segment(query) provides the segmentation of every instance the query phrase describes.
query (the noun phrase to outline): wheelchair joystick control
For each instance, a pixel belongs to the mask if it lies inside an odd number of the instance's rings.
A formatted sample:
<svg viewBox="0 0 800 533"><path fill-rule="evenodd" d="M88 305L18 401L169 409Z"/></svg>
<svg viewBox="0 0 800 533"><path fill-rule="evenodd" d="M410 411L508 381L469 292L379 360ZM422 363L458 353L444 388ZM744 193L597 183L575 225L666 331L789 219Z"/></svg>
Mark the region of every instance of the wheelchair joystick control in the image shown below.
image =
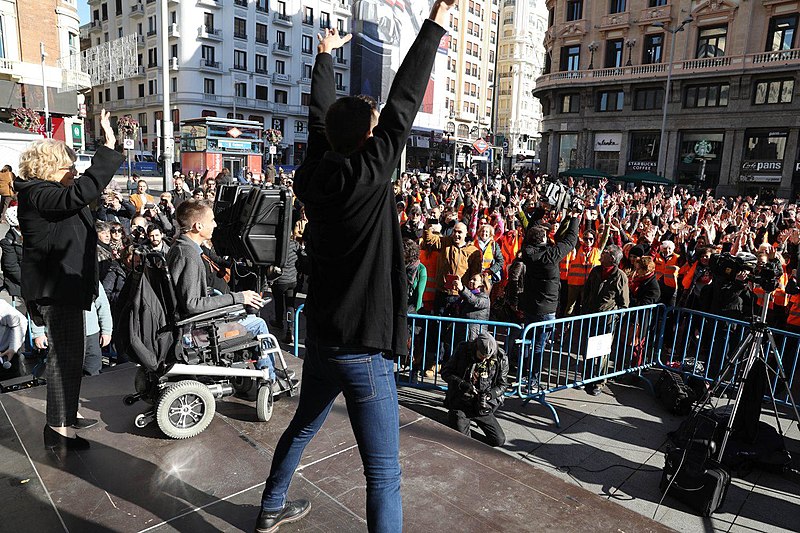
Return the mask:
<svg viewBox="0 0 800 533"><path fill-rule="evenodd" d="M2 367L5 371L6 370L10 369L12 365L10 361L5 357L0 357L0 361L2 361Z"/></svg>

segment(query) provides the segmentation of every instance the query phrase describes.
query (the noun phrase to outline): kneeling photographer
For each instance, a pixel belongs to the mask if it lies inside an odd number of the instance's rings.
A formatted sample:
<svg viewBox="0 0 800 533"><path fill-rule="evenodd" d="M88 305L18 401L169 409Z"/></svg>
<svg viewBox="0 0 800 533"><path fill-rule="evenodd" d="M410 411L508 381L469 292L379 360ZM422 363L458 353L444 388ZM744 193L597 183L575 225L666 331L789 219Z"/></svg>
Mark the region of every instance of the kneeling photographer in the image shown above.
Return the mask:
<svg viewBox="0 0 800 533"><path fill-rule="evenodd" d="M500 348L492 335L482 331L475 340L459 344L454 353L442 369L442 377L448 384L445 400L445 407L449 408L448 425L469 436L471 421L475 421L486 436L486 442L492 446L502 446L505 442L505 435L493 413L502 405L507 384L508 362L505 352Z"/></svg>

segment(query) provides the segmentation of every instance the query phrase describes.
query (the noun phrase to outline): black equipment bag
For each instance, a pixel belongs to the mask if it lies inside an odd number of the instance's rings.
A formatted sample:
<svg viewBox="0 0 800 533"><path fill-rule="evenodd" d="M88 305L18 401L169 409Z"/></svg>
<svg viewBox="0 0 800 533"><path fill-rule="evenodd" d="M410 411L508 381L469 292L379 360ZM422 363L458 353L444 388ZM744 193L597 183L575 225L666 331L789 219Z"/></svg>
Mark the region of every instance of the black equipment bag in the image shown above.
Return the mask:
<svg viewBox="0 0 800 533"><path fill-rule="evenodd" d="M686 504L701 515L707 517L716 512L723 506L731 480L731 477L727 470L714 460L709 459L704 462L704 467L699 470L689 462L689 456L693 453L691 449L676 448L667 452L660 487L662 491L667 491L672 496Z"/></svg>
<svg viewBox="0 0 800 533"><path fill-rule="evenodd" d="M668 370L663 370L655 388L656 395L664 406L672 413L678 415L685 415L689 414L696 399L695 392L688 386L684 382L682 376L678 373L672 372Z"/></svg>

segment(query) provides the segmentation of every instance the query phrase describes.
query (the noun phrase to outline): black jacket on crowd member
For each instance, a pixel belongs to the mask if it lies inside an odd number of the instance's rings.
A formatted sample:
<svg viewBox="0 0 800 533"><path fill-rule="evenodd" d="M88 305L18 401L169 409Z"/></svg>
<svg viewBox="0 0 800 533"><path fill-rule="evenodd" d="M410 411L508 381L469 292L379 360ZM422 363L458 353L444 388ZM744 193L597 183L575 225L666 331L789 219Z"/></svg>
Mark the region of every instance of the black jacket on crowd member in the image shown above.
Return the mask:
<svg viewBox="0 0 800 533"><path fill-rule="evenodd" d="M442 379L446 381L448 385L444 403L446 408L462 410L469 415L476 415L476 397L463 390L462 383L474 385L480 395L489 393L491 399L487 402L493 413L503 404L509 366L507 357L504 351L498 347L497 352L486 360L486 375L476 380L473 376L473 372L478 365L476 342L461 342L456 348L452 356L442 368Z"/></svg>
<svg viewBox="0 0 800 533"><path fill-rule="evenodd" d="M172 197L172 204L177 211L178 206L184 201L188 200L192 198L192 194L184 189L179 190L175 189L171 191Z"/></svg>
<svg viewBox="0 0 800 533"><path fill-rule="evenodd" d="M35 179L16 179L15 184L19 201L18 217L23 236L22 282L21 287L22 297L28 302L35 302L41 305L73 305L89 311L98 293L99 285L97 254L97 237L89 204L98 199L124 160L124 155L104 146L100 146L92 159L92 164L80 178L67 187L58 182Z"/></svg>
<svg viewBox="0 0 800 533"><path fill-rule="evenodd" d="M136 214L136 208L129 200L123 199L120 202L120 208L116 210L109 206L107 206L101 201L94 216L99 220L109 222L116 222L122 225L126 233L130 233L131 220Z"/></svg>
<svg viewBox="0 0 800 533"><path fill-rule="evenodd" d="M288 244L288 251L285 264L282 268L280 276L274 281L274 284L279 285L287 285L296 284L298 273L297 263L300 246L298 242L292 239Z"/></svg>
<svg viewBox="0 0 800 533"><path fill-rule="evenodd" d="M728 279L719 275L713 275L711 283L702 288L700 295L701 311L734 319L749 319L751 301L744 283L735 279Z"/></svg>
<svg viewBox="0 0 800 533"><path fill-rule="evenodd" d="M631 294L631 302L632 306L644 306L659 303L661 295L660 287L656 278L657 277L653 275L638 285L636 291Z"/></svg>
<svg viewBox="0 0 800 533"><path fill-rule="evenodd" d="M21 265L23 249L21 234L14 228L9 228L9 230L0 242L0 249L2 249L2 257L0 258L4 282L3 286L11 297L21 297Z"/></svg>
<svg viewBox="0 0 800 533"><path fill-rule="evenodd" d="M555 244L529 244L523 247L521 259L525 265L524 291L519 302L519 307L525 314L534 315L555 313L558 305L560 286L560 263L577 245L580 217L572 217L564 230L557 234Z"/></svg>
<svg viewBox="0 0 800 533"><path fill-rule="evenodd" d="M391 178L405 145L429 79L439 42L446 31L431 20L425 22L397 72L384 108L370 138L355 152L347 156L332 151L325 134L325 117L328 109L336 100L332 55L318 53L313 70L309 110L309 135L306 158L296 174L294 189L298 197L305 205L308 221L305 231L311 266L308 295L305 306L309 341L323 347L332 347L347 351L375 350L404 356L407 352L407 285L402 242Z"/></svg>

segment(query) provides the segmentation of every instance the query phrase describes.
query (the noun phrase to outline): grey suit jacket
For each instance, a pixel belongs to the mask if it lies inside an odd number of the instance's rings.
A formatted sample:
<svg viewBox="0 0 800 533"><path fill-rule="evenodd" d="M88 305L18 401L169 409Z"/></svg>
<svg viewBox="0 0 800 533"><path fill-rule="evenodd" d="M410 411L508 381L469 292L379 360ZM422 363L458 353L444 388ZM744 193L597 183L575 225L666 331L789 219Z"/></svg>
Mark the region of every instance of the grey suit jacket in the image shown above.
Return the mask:
<svg viewBox="0 0 800 533"><path fill-rule="evenodd" d="M205 271L206 267L201 256L199 247L185 235L181 235L170 249L167 255L168 267L175 286L179 316L183 318L234 304L244 304L244 298L241 292L213 296L208 296L207 280Z"/></svg>

